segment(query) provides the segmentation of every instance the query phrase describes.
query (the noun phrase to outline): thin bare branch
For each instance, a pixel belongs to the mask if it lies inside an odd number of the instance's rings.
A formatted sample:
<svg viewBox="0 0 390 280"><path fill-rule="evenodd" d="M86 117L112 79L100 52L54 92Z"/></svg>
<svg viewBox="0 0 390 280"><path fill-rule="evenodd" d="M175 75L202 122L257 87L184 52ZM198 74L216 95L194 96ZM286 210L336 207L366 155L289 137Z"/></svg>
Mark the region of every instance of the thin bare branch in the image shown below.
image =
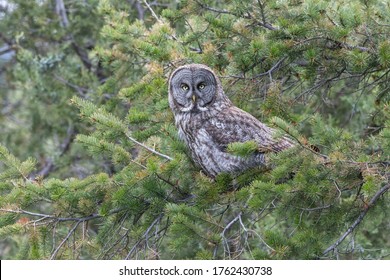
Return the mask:
<svg viewBox="0 0 390 280"><path fill-rule="evenodd" d="M50 258L52 261L55 258L58 252L64 244L75 231L80 223L81 223L81 221L77 221L79 222L76 222L73 228L69 231L67 235L58 246L52 254Z"/></svg>
<svg viewBox="0 0 390 280"><path fill-rule="evenodd" d="M126 135L128 138L128 139L145 149L159 156L171 161L174 159L170 157L155 150L149 147L138 141L129 135L129 133L126 133Z"/></svg>
<svg viewBox="0 0 390 280"><path fill-rule="evenodd" d="M327 209L331 207L332 205L331 204L327 205L311 208L296 208L304 211L309 211L309 212L313 211L317 211Z"/></svg>
<svg viewBox="0 0 390 280"><path fill-rule="evenodd" d="M236 78L239 80L252 80L260 78L265 76L269 76L269 77L272 82L272 73L280 67L281 67L281 65L287 58L287 56L284 56L273 65L270 69L265 72L249 77L245 77L245 76L243 73L239 75L235 75L223 76L220 78Z"/></svg>
<svg viewBox="0 0 390 280"><path fill-rule="evenodd" d="M235 13L227 10L222 10L211 7L204 4L199 1L196 1L196 2L201 8L220 14L229 14L234 16L252 20L258 25L270 30L275 31L273 30L278 30L278 28L269 23L265 22L263 17L261 22L252 17L252 15L248 13L241 15Z"/></svg>
<svg viewBox="0 0 390 280"><path fill-rule="evenodd" d="M73 36L69 20L67 14L67 10L63 0L55 0L56 2L55 11L59 18L60 23L61 27L70 32L65 37L67 41L70 41L74 51L80 59L85 68L91 71L93 67L93 64L88 55L88 50L80 46L76 41ZM98 66L94 73L98 78L100 82L103 82L106 78L101 67Z"/></svg>
<svg viewBox="0 0 390 280"><path fill-rule="evenodd" d="M100 215L95 213L88 216L80 217L58 217L54 215L40 213L28 211L21 209L9 209L1 208L0 211L1 212L20 214L23 214L36 217L40 217L41 218L36 221L44 219L49 219L53 222L65 222L69 221L84 222L94 219L104 217ZM119 208L110 211L108 214L109 215L115 214L123 210Z"/></svg>
<svg viewBox="0 0 390 280"><path fill-rule="evenodd" d="M68 151L73 140L74 139L75 131L72 125L70 125L67 130L67 134L63 141L60 145L59 148L59 152L58 156L60 157L62 156ZM32 179L38 176L44 178L46 177L56 168L55 163L53 158L48 158L50 159L46 159L46 162L44 166L38 171L31 174L30 174L29 178Z"/></svg>
<svg viewBox="0 0 390 280"><path fill-rule="evenodd" d="M54 78L63 84L74 90L78 92L80 96L84 97L84 96L87 91L87 89L71 83L63 78L55 74L54 73Z"/></svg>
<svg viewBox="0 0 390 280"><path fill-rule="evenodd" d="M261 73L252 77L252 79L256 79L261 77L264 76L269 76L271 81L272 81L272 75L273 71L274 71L278 68L279 68L282 63L287 59L287 56L284 56L279 60L267 71L263 73Z"/></svg>
<svg viewBox="0 0 390 280"><path fill-rule="evenodd" d="M233 224L241 219L242 212L240 212L235 218L228 223L224 229L221 234L224 239L226 239L225 235L226 231L230 229L230 226L231 228Z"/></svg>
<svg viewBox="0 0 390 280"><path fill-rule="evenodd" d="M266 20L264 8L264 3L263 3L259 0L257 1L260 9L262 20L264 24L266 24Z"/></svg>
<svg viewBox="0 0 390 280"><path fill-rule="evenodd" d="M348 235L352 233L355 229L363 220L365 216L368 212L375 204L378 199L386 192L390 189L390 184L388 184L383 187L375 194L367 205L365 209L360 214L358 217L342 236L334 243L330 246L323 252L323 256L327 255L330 252L335 250L343 241Z"/></svg>
<svg viewBox="0 0 390 280"><path fill-rule="evenodd" d="M163 22L157 15L154 11L149 3L145 0L143 0L144 4L146 5L148 9L159 24L163 24ZM193 51L198 53L202 53L202 50L199 48L189 47L189 49ZM174 35L170 35L171 38L176 41L181 42L179 43L184 44L183 42L179 41L177 37Z"/></svg>
<svg viewBox="0 0 390 280"><path fill-rule="evenodd" d="M0 49L0 56L10 52L16 51L15 50L12 46L10 47Z"/></svg>
<svg viewBox="0 0 390 280"><path fill-rule="evenodd" d="M127 255L125 259L129 259L131 255L136 249L143 240L147 241L149 237L149 233L153 228L161 219L163 216L163 214L160 214L151 224L147 229L140 239L136 242Z"/></svg>
<svg viewBox="0 0 390 280"><path fill-rule="evenodd" d="M65 6L63 0L56 0L56 4L55 9L57 14L59 15L60 19L60 23L62 27L67 28L68 28L69 24L69 21L67 15Z"/></svg>
<svg viewBox="0 0 390 280"><path fill-rule="evenodd" d="M151 13L154 18L160 23L162 23L161 19L160 19L154 11L146 0L143 0L144 4L146 5L148 9Z"/></svg>
<svg viewBox="0 0 390 280"><path fill-rule="evenodd" d="M231 254L229 245L229 241L228 239L225 235L227 230L229 230L233 225L235 223L238 221L242 220L241 219L242 212L240 212L234 219L229 222L223 230L221 234L221 236L223 240L223 245L229 257Z"/></svg>

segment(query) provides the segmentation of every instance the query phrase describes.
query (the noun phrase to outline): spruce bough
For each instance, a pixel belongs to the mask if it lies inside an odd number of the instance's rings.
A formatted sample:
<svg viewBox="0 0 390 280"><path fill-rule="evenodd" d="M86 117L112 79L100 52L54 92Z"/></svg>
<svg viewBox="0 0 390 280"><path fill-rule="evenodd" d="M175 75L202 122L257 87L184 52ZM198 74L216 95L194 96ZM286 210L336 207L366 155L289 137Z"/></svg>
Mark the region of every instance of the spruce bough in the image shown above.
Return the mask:
<svg viewBox="0 0 390 280"><path fill-rule="evenodd" d="M90 0L82 2L61 0L66 13L60 13L50 1L7 1L18 4L3 13L0 24L0 41L5 48L0 55L0 123L0 228L2 259L383 259L389 257L389 183L390 145L389 66L388 1L240 1L231 2L192 0L175 3L159 0L157 5L136 1L133 6L109 0ZM200 172L188 157L188 150L178 137L167 99L167 78L172 69L187 63L203 63L215 70L233 103L269 125L287 134L299 145L269 157L272 169L252 169L234 178L228 174L221 174L212 180ZM252 152L251 142L229 146L230 151L244 156Z"/></svg>

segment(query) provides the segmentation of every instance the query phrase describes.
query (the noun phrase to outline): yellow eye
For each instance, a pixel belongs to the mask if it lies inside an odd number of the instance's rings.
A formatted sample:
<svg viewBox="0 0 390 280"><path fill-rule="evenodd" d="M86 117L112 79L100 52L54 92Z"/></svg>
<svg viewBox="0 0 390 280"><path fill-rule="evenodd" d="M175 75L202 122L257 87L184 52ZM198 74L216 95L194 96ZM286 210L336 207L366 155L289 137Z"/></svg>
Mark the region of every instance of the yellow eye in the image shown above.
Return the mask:
<svg viewBox="0 0 390 280"><path fill-rule="evenodd" d="M181 89L184 91L188 91L189 90L189 86L185 84L181 84Z"/></svg>
<svg viewBox="0 0 390 280"><path fill-rule="evenodd" d="M204 83L200 83L198 86L199 91L200 90L203 90L205 88L205 84Z"/></svg>

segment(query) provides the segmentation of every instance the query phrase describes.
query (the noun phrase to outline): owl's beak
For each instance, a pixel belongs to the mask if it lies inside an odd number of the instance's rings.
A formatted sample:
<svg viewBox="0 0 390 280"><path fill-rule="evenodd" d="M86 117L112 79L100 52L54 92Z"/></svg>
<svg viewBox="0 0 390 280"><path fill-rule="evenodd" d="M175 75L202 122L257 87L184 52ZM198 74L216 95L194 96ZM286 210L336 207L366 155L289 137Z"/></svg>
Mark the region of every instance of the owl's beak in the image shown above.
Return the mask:
<svg viewBox="0 0 390 280"><path fill-rule="evenodd" d="M193 103L196 103L197 98L195 94L193 94L192 97Z"/></svg>

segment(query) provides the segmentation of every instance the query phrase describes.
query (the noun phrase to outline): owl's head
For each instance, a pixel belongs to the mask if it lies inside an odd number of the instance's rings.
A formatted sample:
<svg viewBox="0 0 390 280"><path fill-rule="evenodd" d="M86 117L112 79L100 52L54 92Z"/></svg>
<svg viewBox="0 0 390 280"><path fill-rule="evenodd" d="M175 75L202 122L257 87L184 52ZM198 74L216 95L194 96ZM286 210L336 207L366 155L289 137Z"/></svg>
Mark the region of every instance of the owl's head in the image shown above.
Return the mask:
<svg viewBox="0 0 390 280"><path fill-rule="evenodd" d="M224 93L219 79L209 67L201 64L188 64L183 66L182 66L173 71L169 79L169 102L170 106L173 111L187 112L206 111L213 107L214 104L220 102L231 103Z"/></svg>

